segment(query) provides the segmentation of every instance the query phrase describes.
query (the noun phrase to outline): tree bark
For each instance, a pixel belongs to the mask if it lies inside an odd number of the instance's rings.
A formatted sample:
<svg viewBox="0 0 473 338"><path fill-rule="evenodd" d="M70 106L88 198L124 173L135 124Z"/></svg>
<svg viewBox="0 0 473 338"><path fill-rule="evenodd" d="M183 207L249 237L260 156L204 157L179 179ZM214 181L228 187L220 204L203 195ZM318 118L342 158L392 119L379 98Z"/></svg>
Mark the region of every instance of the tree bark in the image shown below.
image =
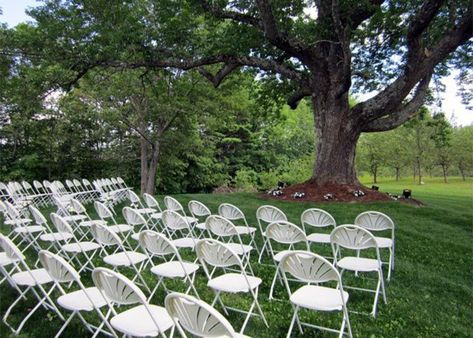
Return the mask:
<svg viewBox="0 0 473 338"><path fill-rule="evenodd" d="M360 185L356 175L354 163L356 146L360 133L353 120L349 117L348 100L343 97L338 99L331 98L327 100L320 97L323 95L318 95L313 99L314 113L314 120L316 136L316 159L312 176L310 181L318 185L331 184L337 184Z"/></svg>
<svg viewBox="0 0 473 338"><path fill-rule="evenodd" d="M147 183L148 175L148 152L149 142L142 136L140 136L140 145L141 153L140 151L141 163L140 184L140 190L142 194L146 192Z"/></svg>
<svg viewBox="0 0 473 338"><path fill-rule="evenodd" d="M400 177L400 168L398 167L395 168L396 172L396 181L399 181Z"/></svg>
<svg viewBox="0 0 473 338"><path fill-rule="evenodd" d="M447 180L447 169L448 169L446 165L442 165L442 169L444 178L444 183L448 183Z"/></svg>
<svg viewBox="0 0 473 338"><path fill-rule="evenodd" d="M466 181L465 172L464 168L463 163L464 162L460 161L459 166L458 165L462 178L463 181Z"/></svg>
<svg viewBox="0 0 473 338"><path fill-rule="evenodd" d="M155 191L156 181L156 175L160 157L160 143L158 139L154 144L151 158L149 164L148 170L147 181L145 192L149 194L154 195Z"/></svg>

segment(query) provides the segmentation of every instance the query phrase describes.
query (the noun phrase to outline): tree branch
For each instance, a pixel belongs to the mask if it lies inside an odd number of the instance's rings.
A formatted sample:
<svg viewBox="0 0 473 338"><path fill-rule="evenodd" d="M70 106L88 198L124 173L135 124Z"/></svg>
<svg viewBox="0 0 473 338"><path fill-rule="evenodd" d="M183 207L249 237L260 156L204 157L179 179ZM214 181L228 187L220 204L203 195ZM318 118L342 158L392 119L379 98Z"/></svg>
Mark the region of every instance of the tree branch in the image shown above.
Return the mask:
<svg viewBox="0 0 473 338"><path fill-rule="evenodd" d="M354 3L354 7L348 17L348 23L353 30L357 28L361 23L371 17L381 5L385 0L371 0L369 5L365 5L364 2L360 2Z"/></svg>
<svg viewBox="0 0 473 338"><path fill-rule="evenodd" d="M312 93L312 91L307 87L303 87L303 88L295 92L287 99L287 103L290 107L292 109L296 109L299 103L303 98L311 95Z"/></svg>
<svg viewBox="0 0 473 338"><path fill-rule="evenodd" d="M472 37L473 31L473 6L470 4L469 8L462 21L457 25L448 30L436 44L428 49L422 49L422 53L418 59L408 59L403 72L394 82L389 85L382 91L372 98L356 105L352 110L353 114L359 115L365 121L371 121L387 114L396 114L395 110L416 84L424 78L430 75L433 71L436 65L444 60L461 45L465 44Z"/></svg>
<svg viewBox="0 0 473 338"><path fill-rule="evenodd" d="M250 56L216 55L197 59L188 59L178 58L160 59L137 61L102 61L98 63L100 66L120 68L136 68L145 67L158 69L170 67L184 70L188 70L201 67L205 65L209 65L221 63L243 66L255 67L267 71L279 74L289 79L300 81L302 77L298 71L288 66L269 59L264 59Z"/></svg>
<svg viewBox="0 0 473 338"><path fill-rule="evenodd" d="M308 60L308 56L307 53L309 49L308 46L293 38L288 37L287 33L281 32L278 28L274 16L272 7L269 0L257 0L256 2L259 10L263 29L265 36L270 43L289 54L302 60Z"/></svg>
<svg viewBox="0 0 473 338"><path fill-rule="evenodd" d="M240 13L232 11L224 10L206 0L199 0L200 4L204 9L215 17L222 19L230 19L237 22L248 24L263 31L263 27L262 22L258 19L250 15Z"/></svg>
<svg viewBox="0 0 473 338"><path fill-rule="evenodd" d="M430 74L420 82L412 99L407 103L401 106L399 110L396 110L396 114L388 114L378 118L370 122L362 128L362 132L375 132L386 131L391 130L399 126L404 123L415 115L423 104L427 93L431 77L431 74Z"/></svg>
<svg viewBox="0 0 473 338"><path fill-rule="evenodd" d="M198 69L199 73L209 80L214 86L216 88L218 87L225 77L236 69L240 67L241 66L235 63L225 63L221 69L214 75L205 69L206 68L200 67Z"/></svg>

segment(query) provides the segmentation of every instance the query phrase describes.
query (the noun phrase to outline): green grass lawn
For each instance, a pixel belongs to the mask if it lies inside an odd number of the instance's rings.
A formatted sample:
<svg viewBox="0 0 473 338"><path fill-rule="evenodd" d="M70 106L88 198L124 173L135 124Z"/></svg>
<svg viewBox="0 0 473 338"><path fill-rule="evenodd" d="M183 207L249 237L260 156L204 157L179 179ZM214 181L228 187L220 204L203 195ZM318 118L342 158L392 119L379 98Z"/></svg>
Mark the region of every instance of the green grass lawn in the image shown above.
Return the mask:
<svg viewBox="0 0 473 338"><path fill-rule="evenodd" d="M223 202L235 204L243 210L251 223L255 224L255 211L262 204L272 204L282 209L291 221L298 225L301 212L309 207L319 207L331 213L339 224L352 222L358 213L368 210L378 210L392 217L396 225L396 269L390 283L386 283L388 304L380 302L376 319L358 312L370 312L373 298L372 294L349 290L350 298L348 306L354 335L360 337L390 337L473 336L473 180L463 181L452 177L447 185L439 179L426 179L424 185L418 185L409 180L379 182L380 190L398 194L405 188L412 189L414 198L422 200L426 206L418 208L396 202L358 203L320 203L268 201L254 194L240 193L215 195L205 194L186 194L174 196L185 205L191 199L199 200L209 206L212 211L216 212L218 205ZM269 264L258 265L254 254L251 261L255 274L263 279L259 297L270 326L268 330L258 318L251 319L245 333L254 337L285 337L293 313L285 291L278 283L276 290L277 301L268 301L269 289L275 268ZM33 316L22 331L21 337L52 337L61 325L61 321L42 310ZM341 319L339 314L302 312L302 320L322 325L338 327ZM0 312L2 316L16 295L6 283L0 286ZM206 279L202 270L196 279L197 289L204 300L211 301L213 294L206 286ZM347 271L344 275L344 283L350 285L375 285L375 281L364 277L355 277ZM79 321L74 321L64 333L63 337L76 337L88 335ZM238 307L249 307L251 299L237 295L224 298L226 302ZM17 324L34 303L23 301L11 321ZM300 337L331 336L333 335L307 328L302 336L295 327L292 335ZM230 313L229 320L238 331L243 322L243 315ZM312 250L325 255L332 253L328 247L312 245ZM163 305L164 292L158 292L151 302ZM11 334L6 326L0 323L0 336L7 337ZM183 284L177 282L166 285L180 291L186 289ZM191 260L195 257L192 252L185 252L184 256ZM154 278L149 272L145 278L153 285ZM92 285L89 276L84 276L85 285ZM371 185L369 180L361 179L365 184ZM264 263L271 263L268 257ZM162 195L157 200L162 201ZM7 232L4 226L2 232Z"/></svg>

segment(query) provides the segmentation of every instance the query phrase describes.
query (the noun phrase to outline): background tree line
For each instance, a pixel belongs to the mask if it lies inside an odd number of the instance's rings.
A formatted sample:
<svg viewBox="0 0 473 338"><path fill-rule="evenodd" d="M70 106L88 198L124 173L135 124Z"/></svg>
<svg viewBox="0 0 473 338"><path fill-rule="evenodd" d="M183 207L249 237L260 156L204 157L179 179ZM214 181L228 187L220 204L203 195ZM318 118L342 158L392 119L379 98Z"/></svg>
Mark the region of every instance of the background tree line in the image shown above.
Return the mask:
<svg viewBox="0 0 473 338"><path fill-rule="evenodd" d="M312 176L314 145L313 114L310 102L303 101L295 111L282 103L247 72L235 73L215 91L206 80L194 73L164 70L137 70L108 71L102 70L89 73L76 88L66 93L57 91L39 99L32 93L27 92L17 79L13 78L3 84L3 98L0 108L0 180L64 179L68 178L121 176L128 182L144 191L165 193L188 192L207 192L219 187L229 187L247 190L268 189L283 181L289 184L305 181ZM426 108L422 108L418 115L404 126L389 132L362 134L357 150L357 173L371 175L375 183L379 176L399 177L410 175L421 183L424 175L443 176L446 182L449 175L460 175L464 178L473 173L473 126L453 127L441 113L432 116Z"/></svg>

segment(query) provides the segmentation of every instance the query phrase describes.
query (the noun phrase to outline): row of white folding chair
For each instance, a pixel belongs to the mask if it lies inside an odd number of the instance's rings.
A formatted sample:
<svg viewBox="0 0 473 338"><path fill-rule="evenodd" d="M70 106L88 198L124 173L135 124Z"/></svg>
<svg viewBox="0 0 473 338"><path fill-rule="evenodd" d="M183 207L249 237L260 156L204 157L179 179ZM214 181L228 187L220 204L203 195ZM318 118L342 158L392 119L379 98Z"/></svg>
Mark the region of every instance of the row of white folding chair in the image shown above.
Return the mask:
<svg viewBox="0 0 473 338"><path fill-rule="evenodd" d="M79 291L68 293L62 292L62 296L58 298L58 303L72 313L58 333L56 337L62 332L75 314L79 315L86 326L89 330L96 329L106 334L117 336L117 331L123 334L131 336L165 336L168 330L173 337L174 327L177 327L182 336L186 337L184 330L200 337L219 336L223 335L235 338L244 336L237 334L229 322L210 305L194 297L180 293L172 293L166 296L165 302L165 308L151 304L146 297L134 283L126 277L118 273L105 268L98 268L94 270L92 276L95 287L85 288L80 279L80 275L65 261L60 257L44 250L40 255L41 261L54 280L56 284L63 283L75 282L81 287ZM91 311L95 309L102 321L99 327L91 325L81 316L80 311ZM128 305L141 304L118 314L115 305ZM103 307L109 307L105 315L99 310ZM77 300L80 298L86 299L79 302L84 306L77 306ZM103 331L102 326L107 326L109 332ZM109 318L111 313L113 317Z"/></svg>
<svg viewBox="0 0 473 338"><path fill-rule="evenodd" d="M394 250L395 246L395 228L394 223L390 217L380 212L374 211L366 211L358 215L354 221L354 224L364 228L372 232L383 232L390 231L390 238L386 237L375 237L379 248L389 250L388 269L388 274L387 279L389 282L394 266L395 254ZM305 233L309 228L316 228L317 232L312 233L307 236L309 244L315 243L320 244L330 244L330 233L322 233L318 231L323 228L330 228L331 230L337 226L334 217L324 210L315 208L311 208L304 211L301 215L301 224ZM258 261L261 263L263 254L267 244L266 233L263 227L273 222L282 221L288 221L287 217L284 212L276 207L269 205L263 205L257 209L256 216L259 228L263 236L264 240L263 247Z"/></svg>
<svg viewBox="0 0 473 338"><path fill-rule="evenodd" d="M255 305L256 305L260 314L264 318L257 300L258 285L262 282L258 278L246 275L243 265L236 254L229 248L223 244L213 240L202 240L206 243L199 244L206 249L198 249L199 255L199 259L201 259L203 264L216 264L215 259L219 260L218 267L233 265L237 264L242 270L242 275L232 274L226 274L213 279L214 271L210 273L206 270L209 280L209 285L215 289L217 293L214 303L219 300L223 307L225 312L230 308L222 303L219 297L219 292L229 291L228 288L234 288L229 292L234 292L236 287L240 292L250 292L253 296L253 303L243 325L242 330L243 331ZM147 242L146 246L147 250L152 250L153 254L169 253L173 253L178 255L178 251L174 247L172 252L168 249L173 246L170 241L166 241L164 237L156 233L146 232L141 235L140 241ZM168 273L176 273L175 269L170 268L169 262L152 267L151 271L160 276L160 282L163 277L170 277ZM108 245L112 244L111 237L115 241L113 244L119 243L120 241L113 232L104 232L97 236L101 237L102 244ZM196 264L187 262L185 266L179 257L179 263L182 267L181 272L186 270L186 275L194 274L198 267ZM77 292L73 295L66 297L63 291L62 302L58 300L60 305L75 303L71 297L83 297L85 293ZM63 330L70 320L80 310L84 308L73 309L74 312L61 329L59 333ZM102 225L93 225L93 233L99 233L101 226L102 230L107 228ZM193 278L189 280L189 290L192 288L198 297L197 291L193 285ZM104 257L105 262L114 264L110 261L107 262L107 258L120 255L120 252ZM40 255L46 253L42 250L39 255L44 266L46 258ZM226 284L225 281L233 279L232 287ZM161 241L156 241L153 236L161 237ZM71 281L71 275L62 281ZM92 310L90 304L85 308ZM69 264L62 258L61 258L65 264ZM183 277L178 273L177 277ZM163 243L167 246L163 248ZM48 278L47 283L51 282ZM209 244L210 247L204 246ZM64 274L60 275L64 278ZM80 304L84 305L84 301ZM93 295L97 296L95 292ZM85 320L80 316L83 321ZM159 286L159 281L157 286Z"/></svg>
<svg viewBox="0 0 473 338"><path fill-rule="evenodd" d="M8 184L3 184L5 183L0 182L0 189L2 192L2 196L1 201L7 201L11 203L20 210L25 208L27 205L31 204L31 198L26 197L26 193L21 190L23 190L21 186L18 182L8 182Z"/></svg>
<svg viewBox="0 0 473 338"><path fill-rule="evenodd" d="M127 196L127 191L131 190L126 184L123 179L119 178L113 178L97 179L92 182L93 185L100 195L99 200L105 202L109 206L113 206L123 201Z"/></svg>
<svg viewBox="0 0 473 338"><path fill-rule="evenodd" d="M375 289L362 288L351 286L349 288L376 293L375 295L371 314L375 317L379 295L382 294L385 304L386 300L382 263L379 252L379 248L374 236L367 230L355 225L341 225L333 229L330 235L330 243L332 247L334 265L341 269L341 274L345 270L350 270L356 273L360 272L367 273L377 273L377 285ZM282 257L296 249L295 246L300 243L305 251L310 251L308 238L303 230L296 225L286 221L272 222L266 229L269 251L276 266L276 271L271 285L269 299L273 299L274 288L278 278L281 278L281 272L278 267L281 261ZM375 258L358 257L360 250L374 250ZM356 256L350 255L342 257L342 248L356 251ZM284 250L276 251L273 242L287 246Z"/></svg>

